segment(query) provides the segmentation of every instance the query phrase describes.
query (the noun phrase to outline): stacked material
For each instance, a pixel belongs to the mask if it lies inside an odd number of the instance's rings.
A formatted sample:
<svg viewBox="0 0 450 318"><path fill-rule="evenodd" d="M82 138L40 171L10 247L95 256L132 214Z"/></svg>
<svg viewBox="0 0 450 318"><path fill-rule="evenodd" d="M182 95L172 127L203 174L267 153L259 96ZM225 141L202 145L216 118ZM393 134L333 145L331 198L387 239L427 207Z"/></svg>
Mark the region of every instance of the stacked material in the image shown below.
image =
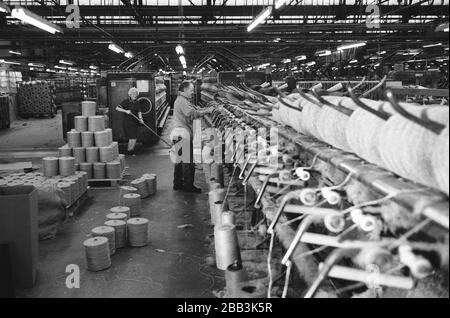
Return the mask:
<svg viewBox="0 0 450 318"><path fill-rule="evenodd" d="M18 110L20 115L26 117L30 116L45 115L54 115L56 108L54 101L54 86L50 82L42 81L32 81L28 82L22 82L18 87L17 95L18 105Z"/></svg>
<svg viewBox="0 0 450 318"><path fill-rule="evenodd" d="M48 176L43 173L37 172L31 172L29 173L14 173L0 179L0 185L5 186L33 186L37 188L51 188L58 191L57 192L66 206L70 205L82 196L86 192L88 187L87 182L87 175L83 172L76 172L73 174L65 177L60 175ZM50 161L54 163L55 159ZM54 167L52 167L52 168L54 172Z"/></svg>
<svg viewBox="0 0 450 318"><path fill-rule="evenodd" d="M138 190L136 188L128 186L121 186L119 190L120 190L119 194L120 200L120 204L123 204L123 197L125 194L132 193L137 193Z"/></svg>
<svg viewBox="0 0 450 318"><path fill-rule="evenodd" d="M130 246L135 247L139 247L144 246L148 244L148 231L149 221L144 218L132 218L127 221L127 225L128 241Z"/></svg>
<svg viewBox="0 0 450 318"><path fill-rule="evenodd" d="M116 213L125 214L127 220L130 216L130 211L131 211L129 207L125 206L115 206L117 207L112 207L110 210L111 213Z"/></svg>
<svg viewBox="0 0 450 318"><path fill-rule="evenodd" d="M111 255L115 253L115 231L113 227L107 226L100 226L93 228L91 234L95 237L99 237L97 236L106 237L108 240L110 253Z"/></svg>
<svg viewBox="0 0 450 318"><path fill-rule="evenodd" d="M355 153L365 160L388 169L400 176L433 188L439 189L448 194L449 190L448 179L448 140L444 137L448 134L449 116L449 107L437 105L421 106L402 102L398 107L404 109L396 111L391 103L364 99L360 99L358 104L352 99L347 97L325 96L320 98L309 94L292 94L278 103L278 109L273 111L273 118L279 122L291 126L300 133L313 137L345 151Z"/></svg>
<svg viewBox="0 0 450 318"><path fill-rule="evenodd" d="M115 238L115 248L121 248L125 246L126 244L126 222L122 220L109 220L105 222L105 226L114 228Z"/></svg>
<svg viewBox="0 0 450 318"><path fill-rule="evenodd" d="M119 147L117 142L113 142L112 130L109 128L105 128L105 116L96 116L96 102L84 101L82 104L82 115L74 118L75 124L75 128L67 133L67 144L59 148L59 157L74 157L74 168L87 173L89 179L120 179L125 166L125 157L119 154ZM54 159L44 158L44 169L49 176L54 175L54 171L55 164ZM74 173L70 170L64 170L64 176L66 176ZM59 168L61 174L61 165Z"/></svg>
<svg viewBox="0 0 450 318"><path fill-rule="evenodd" d="M139 194L133 193L129 193L124 195L123 196L123 205L129 208L130 210L130 217L140 216L141 212L141 197Z"/></svg>
<svg viewBox="0 0 450 318"><path fill-rule="evenodd" d="M137 193L142 197L140 198L145 198L149 196L149 192L148 190L147 183L146 179L142 178L139 178L132 181L130 182L131 186L137 189Z"/></svg>
<svg viewBox="0 0 450 318"><path fill-rule="evenodd" d="M107 238L102 236L86 239L83 244L85 248L85 252L87 265L88 270L93 271L98 271L106 269L110 267L111 265L110 250L109 243Z"/></svg>
<svg viewBox="0 0 450 318"><path fill-rule="evenodd" d="M157 189L157 175L155 174L145 174L141 177L146 181L147 189L149 195L152 195L156 193Z"/></svg>

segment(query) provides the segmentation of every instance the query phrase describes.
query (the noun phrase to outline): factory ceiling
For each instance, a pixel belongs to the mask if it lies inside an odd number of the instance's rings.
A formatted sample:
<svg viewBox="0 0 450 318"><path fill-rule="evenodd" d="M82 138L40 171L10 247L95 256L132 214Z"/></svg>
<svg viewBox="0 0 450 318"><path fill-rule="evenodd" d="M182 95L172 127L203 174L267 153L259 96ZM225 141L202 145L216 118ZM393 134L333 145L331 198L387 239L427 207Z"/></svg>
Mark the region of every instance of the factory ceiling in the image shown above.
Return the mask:
<svg viewBox="0 0 450 318"><path fill-rule="evenodd" d="M343 43L367 40L366 52L385 50L415 49L429 43L448 42L448 33L434 31L440 23L448 22L449 1L435 0L298 0L286 1L286 5L272 14L266 21L251 32L247 32L247 25L269 5L273 5L273 0L180 0L183 6L179 6L179 0L62 0L2 1L11 7L19 5L61 27L64 32L53 35L33 26L25 24L5 13L0 13L0 49L12 48L26 52L42 52L26 54L21 58L32 56L43 62L52 62L64 57L82 64L117 65L127 60L124 56L108 50L108 43L114 43L135 54L144 51L148 59L157 54L169 65L175 69L180 67L175 50L177 44L182 43L186 53L187 64L192 67L208 54L226 55L230 59L241 59L254 64L266 59L275 60L302 54L309 56L320 50L334 49ZM81 24L79 28L66 28L67 4L79 4ZM381 14L379 28L371 28L367 23L367 5L377 4Z"/></svg>

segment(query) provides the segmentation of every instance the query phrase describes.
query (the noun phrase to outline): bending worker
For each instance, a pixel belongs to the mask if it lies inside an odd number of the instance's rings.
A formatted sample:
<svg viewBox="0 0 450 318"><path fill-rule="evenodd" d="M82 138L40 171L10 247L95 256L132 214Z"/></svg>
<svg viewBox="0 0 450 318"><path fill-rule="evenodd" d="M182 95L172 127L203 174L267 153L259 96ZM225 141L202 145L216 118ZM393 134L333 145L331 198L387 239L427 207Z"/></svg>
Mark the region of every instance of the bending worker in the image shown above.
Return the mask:
<svg viewBox="0 0 450 318"><path fill-rule="evenodd" d="M128 94L129 98L122 101L116 108L117 111L124 113L123 120L123 127L125 135L128 140L128 150L127 154L134 154L134 152L138 136L139 127L139 123L143 123L142 110L139 102L138 101L139 92L137 88L133 87L129 89ZM140 119L138 121L133 115Z"/></svg>
<svg viewBox="0 0 450 318"><path fill-rule="evenodd" d="M188 157L186 152L182 157L183 159L175 163L173 189L193 193L201 193L201 189L194 186L195 170L195 164L193 160L193 120L201 117L212 112L213 108L201 109L197 109L190 101L194 91L194 87L192 83L188 81L185 81L180 84L177 98L174 103L174 129L171 134L173 143L182 143L181 152L188 151L189 155Z"/></svg>

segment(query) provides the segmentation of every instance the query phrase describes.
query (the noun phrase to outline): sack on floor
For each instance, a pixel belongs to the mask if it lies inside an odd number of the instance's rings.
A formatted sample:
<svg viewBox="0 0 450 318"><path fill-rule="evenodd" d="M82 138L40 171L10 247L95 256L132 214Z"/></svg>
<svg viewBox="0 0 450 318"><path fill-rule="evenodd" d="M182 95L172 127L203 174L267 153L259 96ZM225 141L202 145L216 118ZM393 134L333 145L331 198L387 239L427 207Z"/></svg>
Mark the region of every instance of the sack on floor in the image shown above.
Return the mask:
<svg viewBox="0 0 450 318"><path fill-rule="evenodd" d="M38 217L39 235L39 240L54 239L56 235L58 227L63 221L65 217L64 209L65 203L63 199L64 192L55 187L51 186L44 186L42 187L37 187L38 195L39 213Z"/></svg>

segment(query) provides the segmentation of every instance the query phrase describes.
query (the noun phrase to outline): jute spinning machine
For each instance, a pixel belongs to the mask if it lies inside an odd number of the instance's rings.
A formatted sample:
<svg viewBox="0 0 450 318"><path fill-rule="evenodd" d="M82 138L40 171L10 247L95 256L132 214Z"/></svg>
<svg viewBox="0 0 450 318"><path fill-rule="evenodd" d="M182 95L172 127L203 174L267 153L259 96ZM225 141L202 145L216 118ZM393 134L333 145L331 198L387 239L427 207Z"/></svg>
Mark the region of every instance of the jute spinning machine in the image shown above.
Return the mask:
<svg viewBox="0 0 450 318"><path fill-rule="evenodd" d="M299 87L290 94L283 93L283 87L277 88L277 97L264 95L241 83L222 83L213 77L202 80L202 103L216 108L207 121L219 134L215 158L221 157L230 170L237 169L236 180L255 191L254 207L263 212L264 218L252 222L267 225L266 237L270 242L270 248L279 241L284 254L279 260L286 270L286 281L294 268L307 287L297 291L302 297L448 297L448 236L449 222L448 181L448 105L438 105L431 107L397 103L392 94L383 90L384 80L367 91L362 90L364 82L350 85L343 83L324 90L319 84L307 89ZM386 101L375 101L364 98L378 89L386 96ZM272 280L269 266L267 296L271 296ZM282 297L288 295L286 285Z"/></svg>

